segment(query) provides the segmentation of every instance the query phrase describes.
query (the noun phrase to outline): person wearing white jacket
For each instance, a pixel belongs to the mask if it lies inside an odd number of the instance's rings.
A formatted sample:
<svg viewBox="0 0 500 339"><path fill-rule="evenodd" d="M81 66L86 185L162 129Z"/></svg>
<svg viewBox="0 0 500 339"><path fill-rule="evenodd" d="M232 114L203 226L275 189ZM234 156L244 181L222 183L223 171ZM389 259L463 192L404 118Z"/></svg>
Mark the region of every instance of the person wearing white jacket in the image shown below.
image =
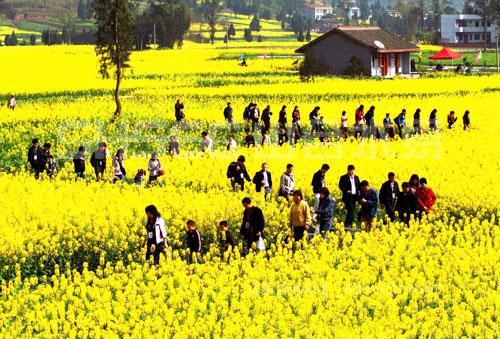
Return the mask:
<svg viewBox="0 0 500 339"><path fill-rule="evenodd" d="M166 253L167 247L167 236L164 219L161 216L157 209L154 205L148 205L145 210L147 216L146 233L142 245L144 248L147 244L146 257L146 261L149 261L151 254L153 255L154 265L159 266L159 261L160 253ZM154 244L154 249L153 253L152 252L152 247Z"/></svg>

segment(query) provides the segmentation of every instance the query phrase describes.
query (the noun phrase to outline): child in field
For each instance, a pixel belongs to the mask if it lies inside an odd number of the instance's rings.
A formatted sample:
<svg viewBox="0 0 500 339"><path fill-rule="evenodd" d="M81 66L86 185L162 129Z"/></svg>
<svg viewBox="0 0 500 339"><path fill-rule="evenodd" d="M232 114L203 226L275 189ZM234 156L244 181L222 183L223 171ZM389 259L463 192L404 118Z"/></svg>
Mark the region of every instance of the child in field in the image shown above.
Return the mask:
<svg viewBox="0 0 500 339"><path fill-rule="evenodd" d="M188 262L192 263L193 257L196 258L197 256L201 251L202 245L201 236L198 230L196 230L196 225L195 221L191 220L188 220L187 225L187 247L190 251L190 256L189 254Z"/></svg>
<svg viewBox="0 0 500 339"><path fill-rule="evenodd" d="M142 187L143 185L144 179L145 181L146 171L143 169L139 169L134 179L135 184Z"/></svg>
<svg viewBox="0 0 500 339"><path fill-rule="evenodd" d="M51 180L56 173L56 163L53 155L49 155L48 158L46 168L46 173Z"/></svg>
<svg viewBox="0 0 500 339"><path fill-rule="evenodd" d="M85 178L85 148L82 146L80 146L77 153L73 156L74 169L77 179L80 178Z"/></svg>
<svg viewBox="0 0 500 339"><path fill-rule="evenodd" d="M228 250L228 249L232 250L235 246L235 242L233 233L229 230L227 221L221 221L219 224L221 233L220 234L220 240L221 250L224 252Z"/></svg>

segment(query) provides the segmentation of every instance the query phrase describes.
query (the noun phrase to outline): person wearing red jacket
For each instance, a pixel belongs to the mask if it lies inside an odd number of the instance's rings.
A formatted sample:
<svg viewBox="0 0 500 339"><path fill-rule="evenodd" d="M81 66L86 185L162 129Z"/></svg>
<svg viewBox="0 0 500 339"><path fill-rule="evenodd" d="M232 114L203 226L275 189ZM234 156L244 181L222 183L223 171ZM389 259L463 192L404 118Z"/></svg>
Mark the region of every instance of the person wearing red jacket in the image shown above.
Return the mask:
<svg viewBox="0 0 500 339"><path fill-rule="evenodd" d="M427 186L427 182L426 178L420 178L420 185L417 189L416 193L416 197L420 214L421 216L425 212L426 214L430 212L432 208L436 201L437 197L431 188Z"/></svg>

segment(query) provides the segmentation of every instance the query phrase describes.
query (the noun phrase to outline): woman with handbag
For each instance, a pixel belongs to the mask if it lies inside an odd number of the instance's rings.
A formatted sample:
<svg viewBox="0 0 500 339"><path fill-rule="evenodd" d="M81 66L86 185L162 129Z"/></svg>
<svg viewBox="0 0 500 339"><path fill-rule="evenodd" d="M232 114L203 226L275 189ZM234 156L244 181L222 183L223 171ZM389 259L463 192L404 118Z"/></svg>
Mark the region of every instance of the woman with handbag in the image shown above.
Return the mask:
<svg viewBox="0 0 500 339"><path fill-rule="evenodd" d="M148 205L145 210L147 216L146 233L142 245L144 248L147 244L146 257L146 261L149 261L152 253L153 255L154 265L158 266L160 253L166 253L167 247L167 236L165 226L165 221L161 216L157 209L154 205ZM151 250L154 244L154 251Z"/></svg>
<svg viewBox="0 0 500 339"><path fill-rule="evenodd" d="M150 172L149 181L148 183L150 184L153 182L157 181L158 177L163 175L164 171L159 160L158 154L155 151L152 155L148 165L148 171Z"/></svg>

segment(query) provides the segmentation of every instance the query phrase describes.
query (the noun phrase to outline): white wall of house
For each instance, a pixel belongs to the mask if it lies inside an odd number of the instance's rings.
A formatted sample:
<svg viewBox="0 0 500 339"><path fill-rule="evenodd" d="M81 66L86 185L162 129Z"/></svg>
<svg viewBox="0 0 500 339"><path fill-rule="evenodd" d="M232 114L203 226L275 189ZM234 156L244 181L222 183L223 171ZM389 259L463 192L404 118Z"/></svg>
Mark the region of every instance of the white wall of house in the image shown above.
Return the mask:
<svg viewBox="0 0 500 339"><path fill-rule="evenodd" d="M329 14L333 14L333 8L331 7L320 7L314 8L306 6L304 6L303 11L304 16L314 21L315 20L321 20L324 16Z"/></svg>
<svg viewBox="0 0 500 339"><path fill-rule="evenodd" d="M496 35L499 34L499 29L493 20L489 20L486 24L486 37L484 35L484 30L482 17L478 15L472 15L460 14L456 15L441 15L441 43L454 44L483 43L486 38L486 43L492 43L496 41Z"/></svg>

